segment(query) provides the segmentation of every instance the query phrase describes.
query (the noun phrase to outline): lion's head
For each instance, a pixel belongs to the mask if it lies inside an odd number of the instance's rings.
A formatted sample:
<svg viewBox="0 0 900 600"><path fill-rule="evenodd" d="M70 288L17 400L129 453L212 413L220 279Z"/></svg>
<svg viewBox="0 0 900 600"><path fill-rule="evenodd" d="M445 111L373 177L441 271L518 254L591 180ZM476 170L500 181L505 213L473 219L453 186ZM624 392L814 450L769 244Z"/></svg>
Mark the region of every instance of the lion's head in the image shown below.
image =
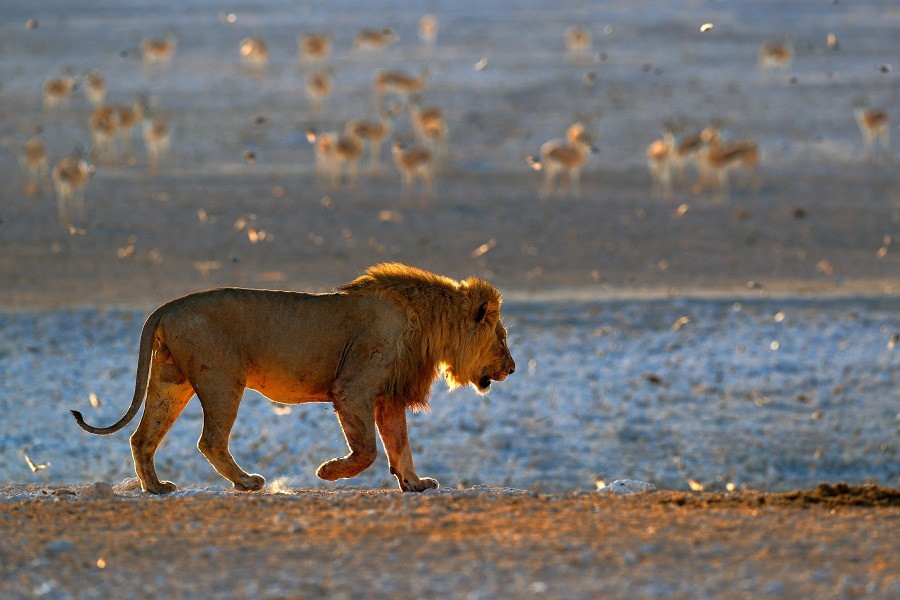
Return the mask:
<svg viewBox="0 0 900 600"><path fill-rule="evenodd" d="M460 289L467 298L463 319L468 321L464 338L451 362L441 364L441 368L451 389L466 384L471 384L478 393L485 394L490 390L491 381L502 381L515 371L515 363L510 353L506 340L507 334L506 329L500 321L500 294L491 284L476 278L470 278L460 283Z"/></svg>
<svg viewBox="0 0 900 600"><path fill-rule="evenodd" d="M429 389L436 376L442 373L451 389L469 384L482 395L488 392L492 381L502 381L516 369L506 342L506 329L500 321L501 295L495 287L482 279L471 277L461 282L401 264L391 263L378 265L367 270L365 274L340 288L344 294L374 294L390 299L406 312L408 325L403 351L398 354L394 383L389 391L414 408L427 408Z"/></svg>

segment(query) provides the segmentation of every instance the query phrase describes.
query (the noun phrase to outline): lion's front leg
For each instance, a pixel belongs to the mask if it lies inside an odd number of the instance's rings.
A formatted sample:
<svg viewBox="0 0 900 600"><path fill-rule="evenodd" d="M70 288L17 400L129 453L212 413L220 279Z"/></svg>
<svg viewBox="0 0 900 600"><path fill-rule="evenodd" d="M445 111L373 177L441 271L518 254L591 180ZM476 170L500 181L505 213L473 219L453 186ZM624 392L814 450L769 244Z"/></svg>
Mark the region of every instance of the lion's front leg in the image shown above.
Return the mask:
<svg viewBox="0 0 900 600"><path fill-rule="evenodd" d="M406 407L400 403L393 402L387 399L381 399L376 403L375 412L375 420L389 460L391 474L396 475L401 490L418 492L439 487L439 483L435 480L427 477L418 477L416 473L409 443L406 415Z"/></svg>

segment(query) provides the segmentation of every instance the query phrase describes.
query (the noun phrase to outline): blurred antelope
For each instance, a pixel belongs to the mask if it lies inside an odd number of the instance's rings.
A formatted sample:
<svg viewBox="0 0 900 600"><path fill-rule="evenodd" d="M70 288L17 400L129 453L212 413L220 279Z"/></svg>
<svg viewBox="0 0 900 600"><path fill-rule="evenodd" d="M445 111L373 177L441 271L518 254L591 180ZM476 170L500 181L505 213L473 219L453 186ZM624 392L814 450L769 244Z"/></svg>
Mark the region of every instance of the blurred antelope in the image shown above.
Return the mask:
<svg viewBox="0 0 900 600"><path fill-rule="evenodd" d="M43 107L46 109L52 109L63 108L67 106L71 96L72 91L76 86L76 79L68 69L63 75L57 78L48 79L44 84L43 89Z"/></svg>
<svg viewBox="0 0 900 600"><path fill-rule="evenodd" d="M665 200L670 200L672 196L672 178L675 165L677 149L673 132L669 127L665 127L661 138L654 140L647 148L645 153L647 161L648 170L651 176L653 193Z"/></svg>
<svg viewBox="0 0 900 600"><path fill-rule="evenodd" d="M59 223L72 229L72 217L76 215L79 220L85 220L84 188L88 180L94 174L94 167L82 150L76 149L72 156L61 159L55 165L52 172L52 179L57 197L57 207Z"/></svg>
<svg viewBox="0 0 900 600"><path fill-rule="evenodd" d="M242 60L245 65L253 70L261 72L265 69L268 58L268 48L263 39L259 36L250 36L241 41L239 47L239 52Z"/></svg>
<svg viewBox="0 0 900 600"><path fill-rule="evenodd" d="M34 136L25 142L21 150L20 159L20 163L25 175L25 194L30 197L39 194L41 181L48 176L48 153L46 148L38 136Z"/></svg>
<svg viewBox="0 0 900 600"><path fill-rule="evenodd" d="M794 54L793 46L790 36L782 43L770 42L766 42L761 45L758 54L758 66L761 73L771 69L776 69L784 75L790 72Z"/></svg>
<svg viewBox="0 0 900 600"><path fill-rule="evenodd" d="M694 164L700 174L701 179L705 183L704 172L700 171L702 165L699 163L699 154L704 145L700 132L695 132L690 134L681 136L678 140L675 150L673 165L678 184L684 183L686 172L686 168L688 163Z"/></svg>
<svg viewBox="0 0 900 600"><path fill-rule="evenodd" d="M376 73L374 85L374 96L376 104L380 105L385 94L390 93L399 97L404 101L408 99L410 95L421 91L427 83L428 75L427 69L422 71L418 78L403 72L379 69Z"/></svg>
<svg viewBox="0 0 900 600"><path fill-rule="evenodd" d="M580 182L580 173L589 156L594 150L591 144L591 138L582 122L576 122L567 129L565 139L552 139L541 146L539 160L531 156L527 160L534 170L545 170L545 180L541 195L544 198L552 196L556 177L565 174L565 185L560 183L558 193L561 198L571 189L573 196L577 197L581 195Z"/></svg>
<svg viewBox="0 0 900 600"><path fill-rule="evenodd" d="M348 122L345 127L345 132L360 140L363 145L368 149L370 169L371 172L378 172L380 168L381 145L392 129L391 114L383 108L380 121L374 121L362 119L354 119Z"/></svg>
<svg viewBox="0 0 900 600"><path fill-rule="evenodd" d="M420 198L429 199L434 197L434 168L432 154L427 148L421 147L408 148L401 143L394 143L392 147L392 153L395 164L401 176L401 185L403 197L407 198L411 195L414 182L417 178L421 183L421 191Z"/></svg>
<svg viewBox="0 0 900 600"><path fill-rule="evenodd" d="M121 105L117 107L119 123L119 132L121 139L123 152L130 152L130 148L133 129L142 122L143 114L143 102L139 100L130 105Z"/></svg>
<svg viewBox="0 0 900 600"><path fill-rule="evenodd" d="M96 108L104 103L106 94L106 88L104 79L102 74L99 70L95 69L87 74L84 78L84 93L90 104Z"/></svg>
<svg viewBox="0 0 900 600"><path fill-rule="evenodd" d="M168 124L164 118L160 116L152 114L149 110L145 109L142 121L142 133L149 160L149 169L151 174L156 174L161 160L168 153L171 143L170 130Z"/></svg>
<svg viewBox="0 0 900 600"><path fill-rule="evenodd" d="M348 188L355 189L357 182L360 162L363 152L363 142L353 134L346 131L338 136L331 147L330 165L331 171L331 188L338 189L341 185L341 178L346 164L346 184Z"/></svg>
<svg viewBox="0 0 900 600"><path fill-rule="evenodd" d="M110 159L115 159L116 155L116 138L118 133L119 123L118 111L112 105L101 105L95 109L89 121L89 127L92 144L96 151L98 157L102 157Z"/></svg>
<svg viewBox="0 0 900 600"><path fill-rule="evenodd" d="M729 193L729 172L737 170L746 170L751 186L755 191L759 186L759 179L758 170L760 159L760 154L757 142L752 140L733 142L727 145L722 145L719 140L719 129L714 125L710 125L703 130L701 136L706 145L700 152L700 159L710 179L716 186L719 192L727 197Z"/></svg>
<svg viewBox="0 0 900 600"><path fill-rule="evenodd" d="M297 37L297 43L301 58L305 62L315 62L320 61L328 57L331 53L333 40L331 36L326 34L307 34Z"/></svg>
<svg viewBox="0 0 900 600"><path fill-rule="evenodd" d="M438 25L436 17L430 14L425 14L420 20L418 26L418 34L420 38L426 45L431 46L435 44L438 32Z"/></svg>
<svg viewBox="0 0 900 600"><path fill-rule="evenodd" d="M155 65L166 66L171 63L177 47L177 39L174 33L170 33L165 39L146 37L142 40L140 47L143 63L147 66Z"/></svg>
<svg viewBox="0 0 900 600"><path fill-rule="evenodd" d="M353 46L357 49L372 51L377 51L382 50L398 38L390 28L385 28L380 30L368 29L362 29L358 31L354 38Z"/></svg>
<svg viewBox="0 0 900 600"><path fill-rule="evenodd" d="M567 56L570 61L580 61L585 59L590 53L592 49L592 36L590 31L584 28L577 26L571 26L566 29L564 33L564 40Z"/></svg>
<svg viewBox="0 0 900 600"><path fill-rule="evenodd" d="M333 86L333 79L330 71L315 71L309 74L306 79L305 88L306 93L312 104L312 110L314 114L319 114L323 103L331 94Z"/></svg>
<svg viewBox="0 0 900 600"><path fill-rule="evenodd" d="M867 151L869 155L873 155L876 149L876 145L880 138L883 149L887 151L890 145L890 118L886 111L881 109L868 107L864 103L858 102L854 107L854 116L864 139Z"/></svg>
<svg viewBox="0 0 900 600"><path fill-rule="evenodd" d="M412 96L409 105L409 114L413 129L419 142L429 149L432 153L436 163L440 166L446 160L447 150L447 124L443 116L443 111L438 107L431 107L421 108L418 96Z"/></svg>
<svg viewBox="0 0 900 600"><path fill-rule="evenodd" d="M337 142L337 133L329 132L319 134L314 129L310 128L307 132L306 136L309 143L314 145L315 161L316 173L317 179L320 184L328 180L330 183L333 167L333 160L334 148Z"/></svg>

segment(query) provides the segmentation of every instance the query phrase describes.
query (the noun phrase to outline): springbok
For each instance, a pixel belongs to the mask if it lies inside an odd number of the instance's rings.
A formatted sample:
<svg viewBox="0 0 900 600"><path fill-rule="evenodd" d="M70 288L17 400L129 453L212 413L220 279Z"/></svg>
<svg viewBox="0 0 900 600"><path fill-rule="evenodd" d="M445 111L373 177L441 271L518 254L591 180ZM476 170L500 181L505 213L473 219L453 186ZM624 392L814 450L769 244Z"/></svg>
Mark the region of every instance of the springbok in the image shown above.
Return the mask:
<svg viewBox="0 0 900 600"><path fill-rule="evenodd" d="M357 49L371 51L378 51L384 49L398 38L396 34L389 28L378 30L364 28L359 30L355 35L353 45Z"/></svg>
<svg viewBox="0 0 900 600"><path fill-rule="evenodd" d="M250 36L242 40L239 45L239 51L243 64L254 71L261 72L265 70L268 59L268 47L264 40L259 36Z"/></svg>
<svg viewBox="0 0 900 600"><path fill-rule="evenodd" d="M435 44L438 32L438 23L435 16L430 14L426 14L419 20L418 27L418 34L420 38L426 45L431 46Z"/></svg>
<svg viewBox="0 0 900 600"><path fill-rule="evenodd" d="M566 29L564 33L564 42L567 56L569 60L575 62L585 60L591 52L592 48L592 36L590 31L582 27L576 26L571 26Z"/></svg>
<svg viewBox="0 0 900 600"><path fill-rule="evenodd" d="M84 78L84 90L85 96L93 107L98 107L104 103L106 95L106 88L104 79L102 74L99 70L95 69L89 72Z"/></svg>
<svg viewBox="0 0 900 600"><path fill-rule="evenodd" d="M332 132L318 133L311 127L307 132L306 136L309 143L314 145L316 175L317 181L321 184L327 181L331 182L333 163L333 159L334 148L337 142L338 135Z"/></svg>
<svg viewBox="0 0 900 600"><path fill-rule="evenodd" d="M384 95L388 93L395 95L405 102L411 95L422 91L428 80L428 72L425 68L418 77L413 76L403 72L380 69L376 73L374 84L374 96L376 104L381 106Z"/></svg>
<svg viewBox="0 0 900 600"><path fill-rule="evenodd" d="M330 70L324 70L311 72L306 78L305 87L306 95L310 100L314 114L319 114L321 110L323 103L332 93L333 83L332 75Z"/></svg>
<svg viewBox="0 0 900 600"><path fill-rule="evenodd" d="M758 52L758 66L761 74L770 69L776 69L784 75L788 74L790 71L794 55L792 40L789 36L783 43L778 43L769 41L762 44Z"/></svg>
<svg viewBox="0 0 900 600"><path fill-rule="evenodd" d="M165 39L146 37L141 41L140 49L143 62L145 66L156 65L165 66L171 63L177 47L177 38L174 33L169 33Z"/></svg>
<svg viewBox="0 0 900 600"><path fill-rule="evenodd" d="M43 86L43 107L49 110L67 107L72 91L77 86L76 79L68 68L60 77L48 79Z"/></svg>
<svg viewBox="0 0 900 600"><path fill-rule="evenodd" d="M103 157L112 160L116 159L116 139L118 134L119 124L119 117L116 108L110 105L103 104L95 109L89 121L89 126L92 145L96 150L98 158Z"/></svg>
<svg viewBox="0 0 900 600"><path fill-rule="evenodd" d="M888 151L890 144L890 118L886 111L876 108L869 107L862 103L857 103L854 107L854 116L864 139L867 151L869 155L873 155L876 149L876 145L880 139L884 151Z"/></svg>
<svg viewBox="0 0 900 600"><path fill-rule="evenodd" d="M161 116L153 114L149 110L145 110L142 120L142 134L148 157L150 174L156 174L158 171L159 163L169 151L171 144L171 133L167 121Z"/></svg>
<svg viewBox="0 0 900 600"><path fill-rule="evenodd" d="M349 189L355 188L358 180L359 165L363 152L363 143L354 133L346 128L342 134L330 133L317 134L311 128L307 133L307 140L315 144L316 166L318 176L327 178L331 189L340 189L346 165L346 184Z"/></svg>
<svg viewBox="0 0 900 600"><path fill-rule="evenodd" d="M346 166L346 184L349 189L355 189L357 182L360 162L363 152L363 144L361 140L351 133L345 132L337 137L331 148L330 164L331 170L331 185L334 190L340 188L345 164Z"/></svg>
<svg viewBox="0 0 900 600"><path fill-rule="evenodd" d="M315 62L323 60L329 56L331 52L333 41L331 36L326 34L305 34L297 38L297 43L301 58L305 62Z"/></svg>
<svg viewBox="0 0 900 600"><path fill-rule="evenodd" d="M673 165L678 184L683 184L686 177L686 168L688 163L693 164L697 169L702 183L706 183L705 174L701 169L702 166L699 161L699 154L704 145L700 132L695 132L685 135L681 135L678 139L675 149Z"/></svg>
<svg viewBox="0 0 900 600"><path fill-rule="evenodd" d="M348 122L345 127L345 132L360 140L368 150L369 156L370 171L374 173L380 171L381 147L383 142L389 134L392 128L391 115L388 110L382 109L380 121L375 121L364 119L354 119Z"/></svg>
<svg viewBox="0 0 900 600"><path fill-rule="evenodd" d="M591 143L592 139L583 123L577 121L567 129L565 139L553 139L542 145L540 149L540 158L528 157L528 163L536 170L543 170L545 174L545 180L541 195L542 199L552 196L555 181L558 175L565 174L565 185L561 182L558 191L559 197L563 197L571 189L573 196L579 197L581 193L580 180L580 173L594 149Z"/></svg>
<svg viewBox="0 0 900 600"><path fill-rule="evenodd" d="M432 154L426 147L414 147L408 148L401 143L394 143L392 147L392 153L395 164L401 176L401 188L404 199L410 197L416 178L421 182L421 189L420 198L426 200L434 197L434 172Z"/></svg>
<svg viewBox="0 0 900 600"><path fill-rule="evenodd" d="M25 194L30 197L37 195L40 190L41 180L47 177L48 173L48 153L46 148L38 136L34 136L27 140L21 149L20 158L20 163L25 175Z"/></svg>
<svg viewBox="0 0 900 600"><path fill-rule="evenodd" d="M119 132L122 143L122 148L123 152L130 152L130 148L133 129L142 122L143 114L143 102L139 100L130 105L121 105L117 107L117 111L119 120Z"/></svg>
<svg viewBox="0 0 900 600"><path fill-rule="evenodd" d="M436 163L440 166L447 160L447 124L441 108L434 106L421 108L419 96L413 95L408 105L410 120L418 141L432 152Z"/></svg>
<svg viewBox="0 0 900 600"><path fill-rule="evenodd" d="M652 180L652 192L663 199L669 201L672 197L672 182L677 150L674 134L669 127L664 127L662 137L655 140L648 146L645 153L649 172Z"/></svg>
<svg viewBox="0 0 900 600"><path fill-rule="evenodd" d="M94 167L88 159L83 150L77 149L72 156L63 158L56 163L52 171L52 179L57 197L57 211L60 224L66 227L72 228L72 217L77 215L77 219L84 221L86 213L84 199L84 189L89 179L94 174Z"/></svg>
<svg viewBox="0 0 900 600"><path fill-rule="evenodd" d="M747 171L751 188L755 191L759 186L759 178L758 169L760 161L760 153L758 143L753 140L734 142L724 145L720 143L718 126L710 125L702 131L701 136L705 144L700 153L700 161L704 166L705 172L721 194L727 197L729 193L729 175L731 171L742 170Z"/></svg>

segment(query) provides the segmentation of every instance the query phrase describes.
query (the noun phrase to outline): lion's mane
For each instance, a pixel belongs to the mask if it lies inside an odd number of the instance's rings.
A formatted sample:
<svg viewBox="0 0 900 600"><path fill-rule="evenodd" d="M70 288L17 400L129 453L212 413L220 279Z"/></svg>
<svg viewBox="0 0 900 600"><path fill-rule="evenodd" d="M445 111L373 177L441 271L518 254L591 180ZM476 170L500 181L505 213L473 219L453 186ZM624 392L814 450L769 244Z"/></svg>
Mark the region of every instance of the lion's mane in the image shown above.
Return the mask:
<svg viewBox="0 0 900 600"><path fill-rule="evenodd" d="M451 389L467 383L465 377L475 365L488 340L493 338L502 300L499 291L486 281L473 277L458 281L398 263L382 263L369 268L362 275L338 288L338 292L349 295L376 295L395 303L406 315L407 330L396 348L396 357L385 395L418 411L427 409L431 385L442 372Z"/></svg>

